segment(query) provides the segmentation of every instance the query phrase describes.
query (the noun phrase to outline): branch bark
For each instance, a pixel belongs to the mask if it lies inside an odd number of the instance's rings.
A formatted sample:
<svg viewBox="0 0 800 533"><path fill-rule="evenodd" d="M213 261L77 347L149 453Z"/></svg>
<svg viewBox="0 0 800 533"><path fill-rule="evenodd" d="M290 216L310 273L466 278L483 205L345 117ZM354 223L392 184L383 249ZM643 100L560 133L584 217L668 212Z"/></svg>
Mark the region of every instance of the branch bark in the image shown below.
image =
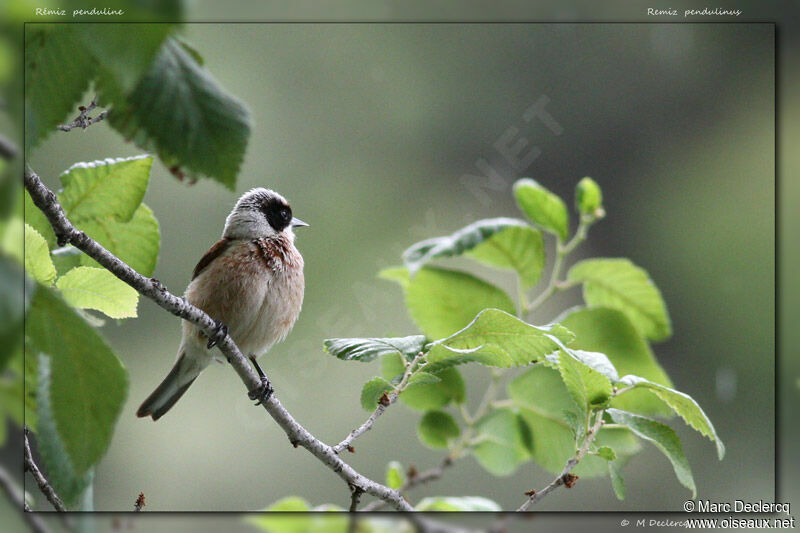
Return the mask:
<svg viewBox="0 0 800 533"><path fill-rule="evenodd" d="M36 206L45 214L57 237L60 246L71 244L85 253L120 279L167 311L196 325L209 337L216 332L216 323L209 315L168 291L158 280L142 276L83 232L76 229L67 218L55 195L29 167L25 169L24 184ZM413 507L402 497L400 493L362 475L341 459L333 448L318 439L297 422L274 395L261 405L283 430L293 445L305 448L349 485L361 488L365 492L382 500L399 511L413 511ZM249 392L259 390L261 380L248 361L242 354L230 336L226 335L217 345L239 376Z"/></svg>
<svg viewBox="0 0 800 533"><path fill-rule="evenodd" d="M28 428L24 427L24 469L32 474L40 490L57 511L65 513L66 509L61 499L42 473L41 472L33 459L28 438Z"/></svg>
<svg viewBox="0 0 800 533"><path fill-rule="evenodd" d="M96 96L88 106L80 106L79 109L80 113L74 120L67 124L57 126L57 129L66 132L78 127L84 130L91 125L104 120L107 116L108 111L104 110L95 117L88 117L89 113L97 107Z"/></svg>
<svg viewBox="0 0 800 533"><path fill-rule="evenodd" d="M34 514L24 499L24 491L15 484L10 474L4 468L0 467L0 485L13 505L22 511L24 519L35 533L49 533L49 529L39 515Z"/></svg>

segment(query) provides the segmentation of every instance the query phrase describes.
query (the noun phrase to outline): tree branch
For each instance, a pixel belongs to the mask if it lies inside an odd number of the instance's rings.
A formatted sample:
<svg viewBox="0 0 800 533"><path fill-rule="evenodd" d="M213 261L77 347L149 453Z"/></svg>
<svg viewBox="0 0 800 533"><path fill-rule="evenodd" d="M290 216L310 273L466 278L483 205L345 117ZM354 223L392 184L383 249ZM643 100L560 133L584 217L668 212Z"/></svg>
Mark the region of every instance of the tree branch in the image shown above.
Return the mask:
<svg viewBox="0 0 800 533"><path fill-rule="evenodd" d="M1 135L0 136L0 157L8 161L16 157L19 151L16 145L12 141Z"/></svg>
<svg viewBox="0 0 800 533"><path fill-rule="evenodd" d="M390 405L396 401L399 395L407 386L417 364L421 362L425 357L425 353L421 352L407 365L404 375L392 393L388 395L384 401L380 402L378 406L370 416L359 428L355 429L342 441L333 447L334 452L339 453L347 449L353 453L352 442L364 433L370 430L376 421Z"/></svg>
<svg viewBox="0 0 800 533"><path fill-rule="evenodd" d="M0 467L0 485L13 505L22 511L24 519L35 533L49 533L49 530L44 521L30 509L24 498L24 491L15 484L11 476L4 468Z"/></svg>
<svg viewBox="0 0 800 533"><path fill-rule="evenodd" d="M96 95L88 106L81 106L78 108L80 112L78 116L74 120L67 124L57 126L57 129L67 132L73 129L79 127L84 130L91 125L105 119L107 115L108 111L104 110L95 117L88 117L89 113L97 107L96 98Z"/></svg>
<svg viewBox="0 0 800 533"><path fill-rule="evenodd" d="M24 427L24 469L32 474L40 490L57 511L65 513L66 509L61 499L53 488L41 472L33 460L28 437L28 428Z"/></svg>
<svg viewBox="0 0 800 533"><path fill-rule="evenodd" d="M84 233L76 229L67 218L54 193L45 186L37 175L29 168L25 168L24 183L35 205L45 214L57 237L60 246L71 244L91 257L117 277L169 312L192 323L209 336L215 333L218 325L209 315L168 291L162 284L153 278L145 278ZM365 492L386 502L399 511L412 511L413 507L403 499L400 493L364 476L340 459L332 447L316 438L294 419L274 394L262 405L267 412L284 431L293 445L305 448L349 485L359 487ZM261 380L248 361L242 354L230 336L226 335L217 345L239 376L249 391L258 391L261 386Z"/></svg>
<svg viewBox="0 0 800 533"><path fill-rule="evenodd" d="M407 478L404 484L398 489L400 493L403 493L417 487L438 479L442 477L444 470L450 467L454 464L452 457L448 454L439 466L432 468L421 473L417 472L412 465L407 473ZM376 500L364 507L363 511L366 512L376 511L382 509L386 504L384 501Z"/></svg>

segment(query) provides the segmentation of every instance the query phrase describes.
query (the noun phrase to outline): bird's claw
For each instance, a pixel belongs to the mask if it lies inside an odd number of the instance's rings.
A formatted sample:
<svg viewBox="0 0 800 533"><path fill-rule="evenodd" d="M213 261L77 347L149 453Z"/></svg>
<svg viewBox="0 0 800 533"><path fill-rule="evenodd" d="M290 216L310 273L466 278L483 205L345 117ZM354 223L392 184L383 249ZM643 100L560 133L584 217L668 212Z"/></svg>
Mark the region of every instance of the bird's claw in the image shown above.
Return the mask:
<svg viewBox="0 0 800 533"><path fill-rule="evenodd" d="M261 385L256 389L252 391L248 392L248 397L252 400L257 401L254 405L258 406L268 401L274 392L274 390L269 381L265 376L261 376Z"/></svg>
<svg viewBox="0 0 800 533"><path fill-rule="evenodd" d="M224 340L228 334L228 329L226 325L219 321L216 321L216 327L214 332L209 338L207 344L207 348L210 349L216 345Z"/></svg>

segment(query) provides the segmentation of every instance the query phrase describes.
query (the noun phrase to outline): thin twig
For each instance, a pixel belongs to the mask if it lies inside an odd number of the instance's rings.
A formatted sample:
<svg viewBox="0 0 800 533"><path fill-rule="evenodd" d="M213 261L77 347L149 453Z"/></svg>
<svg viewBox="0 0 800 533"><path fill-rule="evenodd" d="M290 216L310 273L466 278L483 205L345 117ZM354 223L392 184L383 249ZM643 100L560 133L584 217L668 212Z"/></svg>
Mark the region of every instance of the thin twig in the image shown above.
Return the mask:
<svg viewBox="0 0 800 533"><path fill-rule="evenodd" d="M66 509L61 499L53 488L41 472L33 459L28 438L28 428L24 427L24 469L32 474L40 490L57 511L65 513Z"/></svg>
<svg viewBox="0 0 800 533"><path fill-rule="evenodd" d="M356 512L362 496L364 492L360 487L350 486L351 494L351 504L349 510L351 512Z"/></svg>
<svg viewBox="0 0 800 533"><path fill-rule="evenodd" d="M339 453L345 450L354 451L352 447L353 441L366 432L372 429L375 422L383 413L388 407L396 401L399 395L406 387L418 364L423 361L426 353L420 352L407 366L404 374L400 381L393 391L382 401L370 416L359 428L352 430L348 436L338 444L333 447L334 452Z"/></svg>
<svg viewBox="0 0 800 533"><path fill-rule="evenodd" d="M23 514L24 519L35 533L49 533L49 529L41 517L34 513L32 511L25 500L24 491L16 485L11 476L3 467L0 467L0 484L13 506L18 508Z"/></svg>
<svg viewBox="0 0 800 533"><path fill-rule="evenodd" d="M407 478L403 485L398 489L402 494L414 488L428 483L441 478L445 470L453 465L455 460L449 455L438 466L420 473L416 472L413 465L406 474ZM386 504L384 501L376 500L364 507L363 512L376 511L382 509Z"/></svg>
<svg viewBox="0 0 800 533"><path fill-rule="evenodd" d="M97 107L96 95L88 106L81 106L78 108L80 112L78 116L74 120L67 124L63 125L58 125L57 129L67 132L79 127L84 130L91 125L101 121L105 119L108 112L105 110L103 111L95 117L89 117L89 113Z"/></svg>
<svg viewBox="0 0 800 533"><path fill-rule="evenodd" d="M56 234L59 246L71 244L85 253L117 277L169 312L194 324L208 336L213 335L218 327L215 321L206 313L171 293L158 281L141 275L83 232L76 229L67 218L55 195L30 168L25 168L24 183L35 205L44 213ZM278 400L274 393L262 406L284 431L292 444L306 449L347 483L362 489L367 493L386 502L395 509L402 511L410 511L414 508L396 491L362 475L340 458L333 448L318 439L297 422ZM229 335L216 344L237 373L249 391L260 391L262 384L260 378Z"/></svg>

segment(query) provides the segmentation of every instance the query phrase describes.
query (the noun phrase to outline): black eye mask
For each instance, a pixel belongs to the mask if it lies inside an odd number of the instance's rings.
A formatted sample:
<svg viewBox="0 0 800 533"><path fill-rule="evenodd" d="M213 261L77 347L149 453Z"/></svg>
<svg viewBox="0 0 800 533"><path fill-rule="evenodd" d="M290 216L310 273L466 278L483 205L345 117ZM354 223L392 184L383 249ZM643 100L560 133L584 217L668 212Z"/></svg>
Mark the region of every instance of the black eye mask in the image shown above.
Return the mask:
<svg viewBox="0 0 800 533"><path fill-rule="evenodd" d="M289 206L277 198L271 198L264 204L262 209L271 227L278 233L290 225L292 218L292 212Z"/></svg>

